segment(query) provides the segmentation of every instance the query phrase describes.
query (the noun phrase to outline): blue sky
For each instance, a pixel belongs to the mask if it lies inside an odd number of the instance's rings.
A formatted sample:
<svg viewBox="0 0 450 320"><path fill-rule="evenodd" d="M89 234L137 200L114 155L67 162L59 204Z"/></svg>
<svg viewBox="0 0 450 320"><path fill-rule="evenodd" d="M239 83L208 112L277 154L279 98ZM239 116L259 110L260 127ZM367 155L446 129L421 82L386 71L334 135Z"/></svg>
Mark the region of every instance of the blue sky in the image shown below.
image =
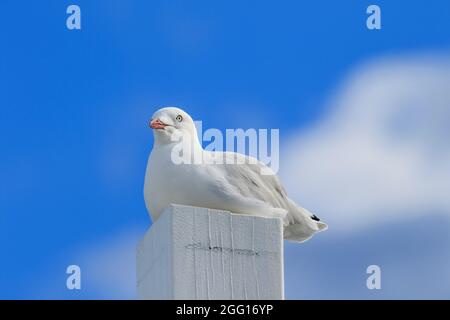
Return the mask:
<svg viewBox="0 0 450 320"><path fill-rule="evenodd" d="M382 9L382 30L370 31L365 27L367 1L225 1L146 1L142 0L50 1L5 1L1 5L0 34L2 39L0 54L1 157L0 222L0 298L111 298L93 284L80 292L65 291L65 267L99 244L105 247L126 230L138 230L131 236L123 236L131 242L150 225L142 195L144 171L153 139L146 121L159 106L179 105L207 127L224 128L280 128L281 143L289 143L297 133L314 127L333 112L333 98L350 74L369 61L396 56L436 53L448 57L450 34L450 4L446 1L375 1ZM342 246L354 247L352 253L372 246L380 255L384 252L372 239L388 231L393 249L403 251L398 242L405 236L420 243L424 232L420 227L428 219L422 218L393 232L392 226L374 226L357 242L342 240ZM343 296L365 298L388 297L450 297L438 280L424 281L433 286L423 295L402 289L373 294L355 286ZM325 236L320 235L302 248L287 246L286 276L293 280L299 275L294 268L301 260L302 252L310 250L313 257L330 248ZM434 209L442 223L428 226L435 236L424 250L449 241L443 233L450 224L444 208ZM67 5L78 4L82 12L82 31L69 31L65 24ZM347 270L343 280L334 283L344 288L358 271L354 259L339 267ZM315 286L309 297L339 297L323 283ZM307 298L309 293L287 286L287 298ZM329 278L337 274L330 268L319 271ZM328 264L334 260L323 255L316 259ZM408 114L407 110L400 114L400 119ZM414 251L407 256L414 260Z"/></svg>

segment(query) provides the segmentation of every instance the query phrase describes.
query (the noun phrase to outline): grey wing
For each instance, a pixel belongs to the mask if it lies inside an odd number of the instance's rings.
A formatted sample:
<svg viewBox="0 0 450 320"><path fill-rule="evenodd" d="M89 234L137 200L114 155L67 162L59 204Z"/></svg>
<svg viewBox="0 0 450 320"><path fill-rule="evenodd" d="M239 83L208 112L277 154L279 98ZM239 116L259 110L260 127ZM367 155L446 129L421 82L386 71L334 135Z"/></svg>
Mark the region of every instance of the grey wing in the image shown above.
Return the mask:
<svg viewBox="0 0 450 320"><path fill-rule="evenodd" d="M262 170L266 173L271 170L262 163L254 159L250 162L248 157L234 153L223 153L229 157L241 159L242 164L227 164L217 165L217 169L221 171L224 178L225 187L223 186L228 192L236 195L235 199L242 197L250 201L263 203L268 207L273 208L272 212L284 211L283 220L285 227L285 238L295 241L301 242L311 237L314 232L325 229L327 226L314 215L304 208L300 207L288 197L277 176L274 174L262 174Z"/></svg>
<svg viewBox="0 0 450 320"><path fill-rule="evenodd" d="M278 178L275 174L263 174L261 173L264 169L264 173L271 171L268 167L254 158L250 161L249 157L234 153L226 153L226 156L245 162L241 164L226 164L220 165L223 171L227 181L234 190L236 192L245 197L262 201L274 208L290 209L290 204L287 195Z"/></svg>

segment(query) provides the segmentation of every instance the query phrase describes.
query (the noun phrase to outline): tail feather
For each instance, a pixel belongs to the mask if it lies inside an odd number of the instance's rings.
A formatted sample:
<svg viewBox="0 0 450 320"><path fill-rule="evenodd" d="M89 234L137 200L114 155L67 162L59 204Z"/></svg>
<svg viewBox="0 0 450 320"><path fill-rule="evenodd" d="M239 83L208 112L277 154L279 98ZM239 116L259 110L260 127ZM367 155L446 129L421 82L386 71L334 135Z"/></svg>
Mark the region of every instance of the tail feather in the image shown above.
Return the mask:
<svg viewBox="0 0 450 320"><path fill-rule="evenodd" d="M321 221L319 221L318 220L317 225L319 229L318 231L324 231L328 229L328 225L325 223Z"/></svg>
<svg viewBox="0 0 450 320"><path fill-rule="evenodd" d="M284 237L285 239L297 242L303 242L307 240L313 236L317 232L323 231L328 228L327 224L323 222L314 214L313 214L306 209L296 205L292 200L291 203L291 207L285 220Z"/></svg>

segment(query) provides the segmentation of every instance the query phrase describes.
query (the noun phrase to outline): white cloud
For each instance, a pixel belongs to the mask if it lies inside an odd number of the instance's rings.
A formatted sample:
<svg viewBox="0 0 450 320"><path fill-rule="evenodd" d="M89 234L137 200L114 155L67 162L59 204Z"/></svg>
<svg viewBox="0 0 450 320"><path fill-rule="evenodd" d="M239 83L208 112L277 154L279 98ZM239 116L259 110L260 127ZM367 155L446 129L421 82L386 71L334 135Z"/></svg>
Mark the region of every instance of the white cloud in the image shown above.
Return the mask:
<svg viewBox="0 0 450 320"><path fill-rule="evenodd" d="M136 253L136 249L138 242L145 232L142 228L130 227L130 228L104 239L100 239L97 243L86 248L81 248L76 256L79 257L73 261L78 262L82 270L83 291L89 293L93 293L104 299L136 299L136 274L135 269Z"/></svg>
<svg viewBox="0 0 450 320"><path fill-rule="evenodd" d="M70 248L49 260L42 266L35 267L33 279L26 283L25 287L19 290L24 292L23 298L30 299L133 299L137 298L136 289L136 273L135 269L136 249L138 243L145 233L145 226L128 226L123 229L106 236L101 236L92 241L81 244L75 248ZM68 290L66 286L67 275L66 270L69 265L78 265L81 270L81 290Z"/></svg>
<svg viewBox="0 0 450 320"><path fill-rule="evenodd" d="M401 56L372 62L363 66L354 72L328 103L327 114L317 125L306 131L301 131L290 139L281 155L281 176L291 196L304 206L316 212L333 228L349 228L396 219L404 219L409 215L443 212L450 212L450 56L426 55L413 57Z"/></svg>

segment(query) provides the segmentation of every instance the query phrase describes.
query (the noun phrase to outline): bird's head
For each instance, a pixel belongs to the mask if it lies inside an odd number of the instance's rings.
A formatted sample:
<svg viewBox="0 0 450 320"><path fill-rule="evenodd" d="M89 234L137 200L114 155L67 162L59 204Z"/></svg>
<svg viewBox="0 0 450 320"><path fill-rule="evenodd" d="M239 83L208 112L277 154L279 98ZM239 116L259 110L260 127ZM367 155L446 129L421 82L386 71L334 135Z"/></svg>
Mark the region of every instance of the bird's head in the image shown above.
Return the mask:
<svg viewBox="0 0 450 320"><path fill-rule="evenodd" d="M152 128L154 133L155 144L161 145L168 144L180 141L180 138L186 138L190 139L194 142L198 142L197 131L193 120L189 114L179 108L173 107L166 107L158 110L154 113L149 123L150 128Z"/></svg>

